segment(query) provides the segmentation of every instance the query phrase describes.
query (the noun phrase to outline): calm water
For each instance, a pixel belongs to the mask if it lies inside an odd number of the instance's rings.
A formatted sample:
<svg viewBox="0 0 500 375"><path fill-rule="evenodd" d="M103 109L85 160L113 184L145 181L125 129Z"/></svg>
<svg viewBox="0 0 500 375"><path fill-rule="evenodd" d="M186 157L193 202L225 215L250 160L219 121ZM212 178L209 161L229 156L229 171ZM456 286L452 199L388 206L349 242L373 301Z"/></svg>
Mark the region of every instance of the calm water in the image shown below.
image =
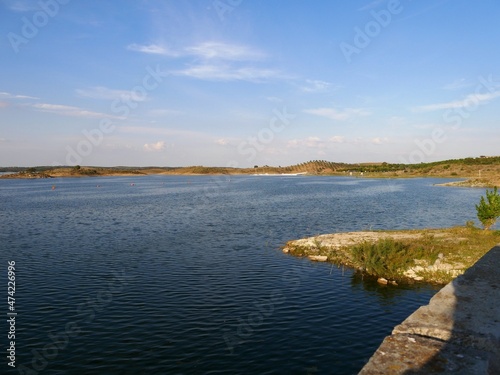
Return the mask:
<svg viewBox="0 0 500 375"><path fill-rule="evenodd" d="M331 177L208 177L151 176L135 178L98 178L0 181L0 235L2 275L6 285L7 260L15 260L17 270L17 365L46 374L354 374L362 367L386 335L420 305L425 304L437 290L429 286L409 287L384 287L355 275L352 271L283 254L278 247L288 240L323 233L369 229L438 227L462 224L475 217L474 205L484 190L435 187L432 179L398 180L377 180ZM6 334L2 334L2 348L6 348ZM9 367L1 362L2 374Z"/></svg>

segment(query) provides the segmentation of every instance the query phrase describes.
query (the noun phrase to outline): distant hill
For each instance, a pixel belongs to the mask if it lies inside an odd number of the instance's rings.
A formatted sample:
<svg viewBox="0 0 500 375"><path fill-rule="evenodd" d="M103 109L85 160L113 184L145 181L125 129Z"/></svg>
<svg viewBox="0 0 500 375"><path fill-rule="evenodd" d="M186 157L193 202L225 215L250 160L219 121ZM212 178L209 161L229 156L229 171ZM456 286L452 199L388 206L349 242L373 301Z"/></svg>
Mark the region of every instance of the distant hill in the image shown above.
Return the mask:
<svg viewBox="0 0 500 375"><path fill-rule="evenodd" d="M178 167L93 167L85 166L63 167L42 166L27 168L14 167L0 168L0 172L19 172L11 175L3 176L1 178L40 178L63 177L107 176L120 175L124 176L133 175L164 174L185 175L238 174L261 174L304 173L311 175L337 175L361 177L373 177L377 178L388 177L449 177L466 178L470 180L461 186L500 186L500 156L488 157L483 156L474 158L454 159L428 163L412 164L400 164L381 162L351 163L341 163L322 160L313 160L289 166L257 166L250 168L210 167L200 166Z"/></svg>

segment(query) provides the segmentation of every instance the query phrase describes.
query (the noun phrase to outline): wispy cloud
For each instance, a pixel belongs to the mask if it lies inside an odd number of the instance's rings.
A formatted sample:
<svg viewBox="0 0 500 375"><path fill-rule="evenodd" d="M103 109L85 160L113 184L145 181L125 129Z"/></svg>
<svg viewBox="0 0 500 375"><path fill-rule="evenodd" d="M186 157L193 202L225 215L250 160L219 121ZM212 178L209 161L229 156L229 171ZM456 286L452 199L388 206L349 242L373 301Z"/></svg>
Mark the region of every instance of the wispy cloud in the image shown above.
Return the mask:
<svg viewBox="0 0 500 375"><path fill-rule="evenodd" d="M338 121L344 121L349 119L353 117L366 116L372 114L367 109L363 108L346 108L342 110L337 109L333 108L321 107L323 108L309 109L304 110L305 113L307 113L327 118Z"/></svg>
<svg viewBox="0 0 500 375"><path fill-rule="evenodd" d="M293 139L288 141L286 145L287 148L307 148L322 149L326 147L326 143L323 140L316 136L310 136L305 138L299 139Z"/></svg>
<svg viewBox="0 0 500 375"><path fill-rule="evenodd" d="M127 46L127 49L132 51L137 52L156 55L161 55L175 57L179 56L179 53L171 50L167 47L156 44L143 45L137 44L134 43Z"/></svg>
<svg viewBox="0 0 500 375"><path fill-rule="evenodd" d="M334 144L348 143L349 142L347 138L343 136L336 135L329 138L324 139L316 136L311 136L299 139L293 139L288 141L285 147L289 149L300 148L305 148L319 150L335 147Z"/></svg>
<svg viewBox="0 0 500 375"><path fill-rule="evenodd" d="M89 111L78 107L54 104L40 103L42 104L34 104L32 107L41 112L51 113L63 116L77 117L92 118L116 118L118 117L106 114L97 112Z"/></svg>
<svg viewBox="0 0 500 375"><path fill-rule="evenodd" d="M215 141L216 144L220 145L225 146L229 144L229 140L225 138L220 138Z"/></svg>
<svg viewBox="0 0 500 375"><path fill-rule="evenodd" d="M265 58L265 54L262 52L248 46L242 45L232 44L210 41L186 48L185 51L190 55L205 59L216 59L232 61L245 61L260 60Z"/></svg>
<svg viewBox="0 0 500 375"><path fill-rule="evenodd" d="M304 84L301 88L302 91L310 93L327 91L326 90L332 86L329 82L318 80L309 80L309 79L305 81L305 86Z"/></svg>
<svg viewBox="0 0 500 375"><path fill-rule="evenodd" d="M454 81L444 86L443 87L444 90L457 90L468 87L472 86L472 84L468 83L467 82L465 78L461 78L461 79L454 80Z"/></svg>
<svg viewBox="0 0 500 375"><path fill-rule="evenodd" d="M282 74L276 70L259 66L255 66L256 62L260 62L267 57L265 53L248 45L227 43L218 41L208 41L174 51L157 44L144 45L132 44L127 47L127 49L143 53L164 55L192 60L186 64L184 68L173 70L171 73L178 76L184 76L197 79L216 81L241 81L260 82L275 78L284 78Z"/></svg>
<svg viewBox="0 0 500 375"><path fill-rule="evenodd" d="M18 99L22 100L27 99L37 100L40 98L24 95L18 95L5 92L0 92L0 98L7 99Z"/></svg>
<svg viewBox="0 0 500 375"><path fill-rule="evenodd" d="M271 69L267 69L245 66L241 67L237 67L227 64L200 64L185 69L171 72L172 74L205 80L220 81L234 81L238 80L243 81L260 82L275 78L283 78L282 74L279 72Z"/></svg>
<svg viewBox="0 0 500 375"><path fill-rule="evenodd" d="M346 142L346 138L343 136L334 136L329 138L329 141L333 143L344 143Z"/></svg>
<svg viewBox="0 0 500 375"><path fill-rule="evenodd" d="M7 7L11 10L17 12L28 12L38 10L40 9L34 1L28 0L2 0L6 7Z"/></svg>
<svg viewBox="0 0 500 375"><path fill-rule="evenodd" d="M389 142L389 139L386 137L376 137L372 139L371 142L373 144L380 145Z"/></svg>
<svg viewBox="0 0 500 375"><path fill-rule="evenodd" d="M428 105L420 106L413 108L413 111L418 112L426 112L440 110L459 108L475 107L480 104L486 103L500 96L500 91L490 93L482 94L471 94L461 100L452 101L443 103L432 104Z"/></svg>
<svg viewBox="0 0 500 375"><path fill-rule="evenodd" d="M251 47L239 44L234 44L215 41L207 41L175 51L163 45L157 44L131 44L127 46L127 50L149 54L163 55L173 57L183 57L190 56L207 60L213 60L215 59L229 61L252 61L264 59L266 56L263 52Z"/></svg>
<svg viewBox="0 0 500 375"><path fill-rule="evenodd" d="M144 150L148 152L154 152L163 151L165 148L165 142L163 141L159 141L155 143L145 144L144 145Z"/></svg>
<svg viewBox="0 0 500 375"><path fill-rule="evenodd" d="M89 98L103 100L127 99L131 99L137 102L146 100L146 97L140 97L131 92L132 91L111 89L101 86L84 89L79 89L75 90L79 96Z"/></svg>

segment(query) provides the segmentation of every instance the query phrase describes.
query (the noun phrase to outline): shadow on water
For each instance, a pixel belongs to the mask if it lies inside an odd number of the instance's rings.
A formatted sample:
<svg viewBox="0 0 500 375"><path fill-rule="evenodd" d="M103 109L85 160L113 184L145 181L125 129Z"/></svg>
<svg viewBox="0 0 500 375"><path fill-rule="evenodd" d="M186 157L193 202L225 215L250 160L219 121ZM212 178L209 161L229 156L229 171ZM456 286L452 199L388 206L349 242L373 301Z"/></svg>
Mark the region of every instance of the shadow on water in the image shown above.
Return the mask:
<svg viewBox="0 0 500 375"><path fill-rule="evenodd" d="M364 375L377 374L403 374L407 375L426 374L477 374L492 375L500 374L500 281L498 275L498 267L500 259L500 246L496 246L481 258L476 264L443 288L433 297L428 305L420 307L401 324L395 327L391 336L388 336L360 373Z"/></svg>
<svg viewBox="0 0 500 375"><path fill-rule="evenodd" d="M427 284L418 284L400 283L397 285L391 285L389 284L385 285L377 282L377 277L366 275L360 272L353 272L351 279L351 285L353 289L362 289L377 296L381 304L392 304L393 300L406 294L410 291L418 292L420 290L426 290L433 289L437 291L441 287Z"/></svg>

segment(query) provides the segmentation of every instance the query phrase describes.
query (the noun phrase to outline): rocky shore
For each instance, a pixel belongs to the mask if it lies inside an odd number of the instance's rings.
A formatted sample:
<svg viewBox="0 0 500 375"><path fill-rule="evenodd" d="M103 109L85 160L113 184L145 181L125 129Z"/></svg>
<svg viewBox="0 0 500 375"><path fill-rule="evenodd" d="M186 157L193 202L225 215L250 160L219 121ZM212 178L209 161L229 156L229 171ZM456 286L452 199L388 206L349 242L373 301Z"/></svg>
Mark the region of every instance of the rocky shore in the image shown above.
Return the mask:
<svg viewBox="0 0 500 375"><path fill-rule="evenodd" d="M421 281L441 284L445 284L464 272L489 249L500 240L500 235L496 233L480 230L476 228L457 227L441 229L392 231L368 231L326 234L290 241L283 247L282 252L296 256L307 257L312 261L320 261L331 262L338 265L344 265L378 277L379 283L386 284L396 284L402 281L412 282ZM353 248L362 244L375 244L386 239L390 239L397 243L410 244L415 247L421 247L423 256L409 260L406 265L397 271L397 276L375 272L367 267L359 257L354 256ZM460 250L467 247L467 251Z"/></svg>
<svg viewBox="0 0 500 375"><path fill-rule="evenodd" d="M485 179L477 178L467 179L469 180L460 181L456 181L445 183L440 184L436 184L436 186L458 187L462 187L485 188L492 188L496 186L500 186L500 180Z"/></svg>

